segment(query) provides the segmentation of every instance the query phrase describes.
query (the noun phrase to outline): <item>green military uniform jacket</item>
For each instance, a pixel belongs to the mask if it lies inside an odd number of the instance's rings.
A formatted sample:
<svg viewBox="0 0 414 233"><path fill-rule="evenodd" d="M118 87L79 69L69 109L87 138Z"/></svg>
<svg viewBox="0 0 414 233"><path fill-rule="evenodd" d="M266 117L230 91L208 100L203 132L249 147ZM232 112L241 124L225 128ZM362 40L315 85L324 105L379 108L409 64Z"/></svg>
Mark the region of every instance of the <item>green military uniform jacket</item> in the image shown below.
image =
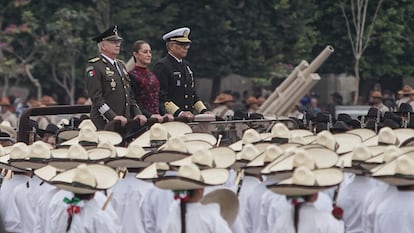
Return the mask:
<svg viewBox="0 0 414 233"><path fill-rule="evenodd" d="M160 82L160 104L164 105L167 112L176 116L182 111L192 111L194 110L198 113L204 113L207 109L197 95L195 89L195 82L193 73L188 62L184 60L180 63L173 57L169 54L168 54L158 62L154 67L153 72Z"/></svg>
<svg viewBox="0 0 414 233"><path fill-rule="evenodd" d="M120 60L116 60L120 70L121 74L120 74L115 66L104 57L100 56L89 60L87 69L86 70L86 86L88 94L92 101L92 106L90 114L91 119L98 129L103 129L108 121L111 121L115 116L120 115L125 116L128 120L139 114L142 114L131 91L130 83L131 81L126 70L124 63Z"/></svg>

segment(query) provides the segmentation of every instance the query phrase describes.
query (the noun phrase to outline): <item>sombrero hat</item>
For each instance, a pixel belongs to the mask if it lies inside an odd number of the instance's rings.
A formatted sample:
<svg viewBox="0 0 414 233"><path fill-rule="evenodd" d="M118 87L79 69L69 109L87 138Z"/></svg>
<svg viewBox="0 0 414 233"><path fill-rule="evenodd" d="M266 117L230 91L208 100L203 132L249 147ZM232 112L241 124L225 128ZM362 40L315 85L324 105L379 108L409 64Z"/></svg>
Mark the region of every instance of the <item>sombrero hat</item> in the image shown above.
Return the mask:
<svg viewBox="0 0 414 233"><path fill-rule="evenodd" d="M229 172L227 169L215 168L210 169L200 170L198 166L194 164L185 164L178 169L177 175L167 176L161 177L154 180L154 184L159 188L163 189L176 190L190 190L202 188L208 186L221 185L228 181L229 176Z"/></svg>
<svg viewBox="0 0 414 233"><path fill-rule="evenodd" d="M150 152L143 149L143 148L136 144L130 144L127 149L126 147L125 149L125 153L119 153L116 157L112 157L108 159L105 163L107 165L114 168L142 168L146 167L150 165L150 164L151 163L142 161L142 157L146 155L146 154Z"/></svg>
<svg viewBox="0 0 414 233"><path fill-rule="evenodd" d="M78 124L77 127L70 126L72 127L62 127L57 133L57 137L65 141L72 139L78 136L81 129L84 128L90 128L94 130L94 131L98 131L95 125L92 121L91 119L84 119ZM63 120L58 124L61 125L69 125L69 120L65 119L61 119ZM71 120L74 124L75 126L75 120L73 117Z"/></svg>
<svg viewBox="0 0 414 233"><path fill-rule="evenodd" d="M232 149L237 152L237 151L241 151L244 145L249 144L256 143L264 140L269 138L269 135L267 134L259 134L255 129L251 129L251 128L244 131L244 132L241 140L239 140L228 146Z"/></svg>
<svg viewBox="0 0 414 233"><path fill-rule="evenodd" d="M313 143L321 145L331 150L331 151L335 151L338 149L339 145L336 140L333 134L326 130L320 132L317 134L316 141Z"/></svg>
<svg viewBox="0 0 414 233"><path fill-rule="evenodd" d="M282 123L276 123L272 128L270 134L264 139L269 140L273 141L271 142L280 143L285 143L289 140L291 136L289 128L284 124Z"/></svg>
<svg viewBox="0 0 414 233"><path fill-rule="evenodd" d="M245 172L252 174L260 174L262 169L267 165L269 164L283 154L284 152L279 146L275 145L271 145L267 146L263 153L262 153L247 164L244 168Z"/></svg>
<svg viewBox="0 0 414 233"><path fill-rule="evenodd" d="M379 167L372 173L372 177L373 177L387 183L392 185L401 186L414 185L414 152L410 152L398 157L391 161Z"/></svg>
<svg viewBox="0 0 414 233"><path fill-rule="evenodd" d="M289 143L293 143L301 145L308 145L315 142L317 138L317 136L313 135L300 136L298 135L294 135L290 138ZM304 131L306 131L305 129Z"/></svg>
<svg viewBox="0 0 414 233"><path fill-rule="evenodd" d="M146 162L171 162L179 160L191 155L182 137L173 137L169 138L165 144L160 147L157 151L146 154L142 159Z"/></svg>
<svg viewBox="0 0 414 233"><path fill-rule="evenodd" d="M203 149L195 151L192 155L180 160L170 163L171 166L179 167L188 164L192 163L198 165L201 169L210 168L227 168L234 164L236 157L236 153L231 149L227 147L218 147L214 148L208 149Z"/></svg>
<svg viewBox="0 0 414 233"><path fill-rule="evenodd" d="M400 141L399 145L404 145L405 143L413 138L414 138L414 129L410 128L397 128L399 129L394 129L393 131L396 135L398 139L399 143Z"/></svg>
<svg viewBox="0 0 414 233"><path fill-rule="evenodd" d="M94 192L108 189L115 185L118 179L118 175L115 170L109 167L104 165L93 164L91 165L81 164L76 167L72 169L67 170L57 174L57 169L50 166L45 167L38 171L35 171L35 173L38 177L59 188L78 194L89 194Z"/></svg>
<svg viewBox="0 0 414 233"><path fill-rule="evenodd" d="M232 226L237 217L239 210L239 200L237 195L232 191L228 189L217 189L205 195L200 201L204 205L212 203L217 203L220 207L220 213L223 218L228 224L230 226Z"/></svg>
<svg viewBox="0 0 414 233"><path fill-rule="evenodd" d="M158 163L153 163L142 170L136 175L136 178L142 180L151 182L161 176L161 174L170 169L169 165L166 163L160 162L156 162Z"/></svg>
<svg viewBox="0 0 414 233"><path fill-rule="evenodd" d="M355 134L361 137L362 141L364 142L376 136L376 134L373 130L362 128L358 129L353 129L346 132L349 134Z"/></svg>
<svg viewBox="0 0 414 233"><path fill-rule="evenodd" d="M302 196L314 194L325 189L331 188L337 185L342 182L343 178L343 174L341 170L335 168L331 168L312 170L305 166L302 166L295 169L291 178L283 180L276 184L268 185L267 188L274 192L282 195L291 196Z"/></svg>
<svg viewBox="0 0 414 233"><path fill-rule="evenodd" d="M236 169L245 167L246 164L250 162L262 153L264 153L252 144L246 144L241 151L236 153L236 160L232 167Z"/></svg>
<svg viewBox="0 0 414 233"><path fill-rule="evenodd" d="M135 139L132 143L137 144L143 148L148 147L158 147L165 143L170 137L174 137L181 136L188 133L192 133L190 126L182 122L172 121L174 122L168 122L160 124L156 123L152 125L150 129Z"/></svg>
<svg viewBox="0 0 414 233"><path fill-rule="evenodd" d="M116 145L122 142L122 138L118 133L110 131L97 131L93 129L95 128L89 127L80 128L79 135L71 139L61 143L59 146L61 147L74 145L75 144L80 144L84 146L92 147L96 147L99 143L106 142L108 142L114 145Z"/></svg>
<svg viewBox="0 0 414 233"><path fill-rule="evenodd" d="M362 143L362 139L359 135L346 133L338 133L333 135L338 145L338 147L336 150L336 151L338 154L339 155L352 151L355 146L360 144Z"/></svg>
<svg viewBox="0 0 414 233"><path fill-rule="evenodd" d="M371 149L367 146L363 144L360 145L357 145L353 150L353 151L345 154L339 157L339 159L337 162L336 166L340 168L343 168L344 171L356 174L364 174L369 171L364 169L361 165L363 162L378 154L372 154L375 153L380 153L382 152L378 152L376 148Z"/></svg>
<svg viewBox="0 0 414 233"><path fill-rule="evenodd" d="M263 174L270 176L279 180L280 179L291 175L294 169L301 166L306 166L312 170L317 169L328 168L332 167L337 163L338 159L338 155L333 151L326 148L318 147L312 148L306 150L299 148L294 149L294 154L289 154L284 157L282 156L275 160L275 162L268 165L265 170L262 171Z"/></svg>
<svg viewBox="0 0 414 233"><path fill-rule="evenodd" d="M15 138L16 140L17 134L16 130L12 127L9 121L5 120L0 123L0 132L4 133L14 140Z"/></svg>
<svg viewBox="0 0 414 233"><path fill-rule="evenodd" d="M373 150L370 148L377 148L377 151L372 153L374 155L369 159L368 159L362 162L361 165L364 169L371 170L378 166L383 164L397 157L410 151L414 151L414 147L400 148L397 147L393 145L388 145L390 146L379 146L369 147L370 150Z"/></svg>
<svg viewBox="0 0 414 233"><path fill-rule="evenodd" d="M51 157L48 164L55 167L59 169L70 169L75 167L83 163L87 164L104 162L105 160L109 158L111 154L111 150L104 148L94 148L87 150L79 144L75 144L67 148L62 148L51 150Z"/></svg>
<svg viewBox="0 0 414 233"><path fill-rule="evenodd" d="M42 141L35 141L32 145L28 146L24 143L19 143L15 144L11 150L9 162L11 166L17 167L21 169L36 169L47 165L49 159L51 155L51 145L46 143Z"/></svg>
<svg viewBox="0 0 414 233"><path fill-rule="evenodd" d="M183 135L184 139L184 141L188 142L191 141L204 141L208 143L213 146L217 143L217 139L213 135L206 133L187 133Z"/></svg>
<svg viewBox="0 0 414 233"><path fill-rule="evenodd" d="M0 145L0 170L3 169L5 169L13 171L24 171L24 170L14 167L9 164L10 154L9 154L12 147L13 146L10 146L4 147Z"/></svg>

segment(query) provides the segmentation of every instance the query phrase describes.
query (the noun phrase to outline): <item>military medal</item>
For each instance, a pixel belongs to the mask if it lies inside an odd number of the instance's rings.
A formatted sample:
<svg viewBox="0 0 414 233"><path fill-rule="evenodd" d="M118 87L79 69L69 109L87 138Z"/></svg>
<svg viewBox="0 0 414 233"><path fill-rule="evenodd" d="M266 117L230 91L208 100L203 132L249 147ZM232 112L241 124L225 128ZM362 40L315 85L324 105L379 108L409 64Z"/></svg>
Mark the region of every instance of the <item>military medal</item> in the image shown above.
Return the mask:
<svg viewBox="0 0 414 233"><path fill-rule="evenodd" d="M114 79L112 79L110 83L110 85L113 91L115 90L116 84L116 83Z"/></svg>

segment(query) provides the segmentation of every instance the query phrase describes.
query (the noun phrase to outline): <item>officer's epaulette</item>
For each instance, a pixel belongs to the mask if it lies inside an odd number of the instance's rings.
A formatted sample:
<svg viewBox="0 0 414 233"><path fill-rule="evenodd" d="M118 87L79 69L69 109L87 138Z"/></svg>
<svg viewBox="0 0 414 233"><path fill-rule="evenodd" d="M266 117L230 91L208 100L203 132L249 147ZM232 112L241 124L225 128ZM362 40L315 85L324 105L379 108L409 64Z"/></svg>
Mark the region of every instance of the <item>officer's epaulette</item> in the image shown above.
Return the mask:
<svg viewBox="0 0 414 233"><path fill-rule="evenodd" d="M94 63L100 60L102 58L98 57L96 57L91 59L87 62L91 63Z"/></svg>

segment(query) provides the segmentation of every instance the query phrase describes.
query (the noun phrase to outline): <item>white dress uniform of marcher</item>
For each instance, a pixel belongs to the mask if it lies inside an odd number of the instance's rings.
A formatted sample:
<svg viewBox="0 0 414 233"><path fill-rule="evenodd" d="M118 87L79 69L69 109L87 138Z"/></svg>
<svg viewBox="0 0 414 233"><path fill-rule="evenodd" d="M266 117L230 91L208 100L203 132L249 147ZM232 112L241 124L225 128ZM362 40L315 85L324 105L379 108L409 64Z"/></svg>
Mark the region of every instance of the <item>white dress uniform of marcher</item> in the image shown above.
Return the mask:
<svg viewBox="0 0 414 233"><path fill-rule="evenodd" d="M347 185L341 185L338 196L337 201L337 206L341 207L344 211L343 219L347 233L364 233L363 228L362 218L363 208L363 203L368 192L374 188L375 188L376 182L371 179L373 178L356 175L351 177Z"/></svg>
<svg viewBox="0 0 414 233"><path fill-rule="evenodd" d="M314 204L310 203L303 203L300 209L298 228L298 232L295 231L293 221L293 208L278 218L277 222L275 224L272 233L312 233L316 232L321 233L341 233L345 231L342 224L332 216L329 212L317 209Z"/></svg>
<svg viewBox="0 0 414 233"><path fill-rule="evenodd" d="M168 211L170 207L174 200L173 197L173 193L169 190L164 190L152 185L153 186L146 194L143 199L142 204L140 208L143 226L146 233L161 233L164 225L169 213Z"/></svg>
<svg viewBox="0 0 414 233"><path fill-rule="evenodd" d="M21 228L19 212L16 209L12 210L12 208L17 208L14 203L14 190L22 184L26 184L30 178L26 175L18 174L14 174L11 179L4 179L0 189L0 206L4 225L7 232L21 232L22 228Z"/></svg>
<svg viewBox="0 0 414 233"><path fill-rule="evenodd" d="M48 206L50 202L53 198L56 193L60 191L58 188L54 188L49 191L43 194L39 199L36 205L35 214L37 216L34 231L34 233L43 233L45 232L46 220L45 216L48 210Z"/></svg>
<svg viewBox="0 0 414 233"><path fill-rule="evenodd" d="M395 186L389 185L385 183L381 183L383 184L380 184L369 192L366 196L363 206L363 231L366 233L375 233L374 230L375 215L379 205L388 197L390 196L397 190Z"/></svg>
<svg viewBox="0 0 414 233"><path fill-rule="evenodd" d="M374 223L374 233L388 233L392 232L405 233L409 233L413 232L414 206L414 190L407 190L405 191L396 191L386 198L383 201L378 207L375 218Z"/></svg>
<svg viewBox="0 0 414 233"><path fill-rule="evenodd" d="M271 232L272 227L279 217L284 213L292 207L287 201L286 196L281 195L274 193L267 189L262 197L261 204L261 209L260 216L261 220L259 228L256 232L266 233Z"/></svg>
<svg viewBox="0 0 414 233"><path fill-rule="evenodd" d="M45 181L56 184L61 190L56 193L50 201L45 214L45 232L65 232L78 233L93 232L116 233L121 233L122 229L115 212L109 204L109 199L100 190L106 190L114 186L118 179L118 175L116 171L108 166L97 164L85 165L87 164L81 164L74 168L70 168L60 173L57 172L57 169L51 166L46 166L36 170L35 174Z"/></svg>
<svg viewBox="0 0 414 233"><path fill-rule="evenodd" d="M149 189L151 188L152 184L135 178L136 173L132 173L128 172L123 179L119 180L112 190L113 195L112 200L112 205L120 220L123 227L123 233L143 233L145 232L143 224L141 220L142 219L140 209L140 207L144 197Z"/></svg>
<svg viewBox="0 0 414 233"><path fill-rule="evenodd" d="M269 189L276 193L292 197L296 199L297 208L292 208L280 216L275 223L271 232L276 233L307 233L311 232L326 233L344 233L344 225L339 221L329 212L325 210L319 210L314 204L318 197L318 190L321 191L327 187L333 187L338 184L343 180L343 174L341 170L335 168L321 169L316 169L311 171L307 166L300 166L295 169L292 176L289 178L268 186ZM302 197L303 201L301 202L297 200L296 197ZM298 216L296 223L295 221L295 216Z"/></svg>
<svg viewBox="0 0 414 233"><path fill-rule="evenodd" d="M187 210L186 215L186 232L209 233L213 232L222 233L230 233L232 232L229 227L220 214L220 208L218 204L212 204L204 205L200 203L187 203L186 206ZM181 233L180 214L180 203L175 201L171 207L169 216L167 221L163 233Z"/></svg>
<svg viewBox="0 0 414 233"><path fill-rule="evenodd" d="M45 183L35 176L33 177L23 184L21 184L15 189L13 194L14 198L12 205L14 205L11 210L13 216L20 216L20 221L22 232L32 232L36 225L37 217L35 213L36 205L39 199L42 194L47 192L53 188L53 187ZM18 211L17 213L14 211Z"/></svg>

